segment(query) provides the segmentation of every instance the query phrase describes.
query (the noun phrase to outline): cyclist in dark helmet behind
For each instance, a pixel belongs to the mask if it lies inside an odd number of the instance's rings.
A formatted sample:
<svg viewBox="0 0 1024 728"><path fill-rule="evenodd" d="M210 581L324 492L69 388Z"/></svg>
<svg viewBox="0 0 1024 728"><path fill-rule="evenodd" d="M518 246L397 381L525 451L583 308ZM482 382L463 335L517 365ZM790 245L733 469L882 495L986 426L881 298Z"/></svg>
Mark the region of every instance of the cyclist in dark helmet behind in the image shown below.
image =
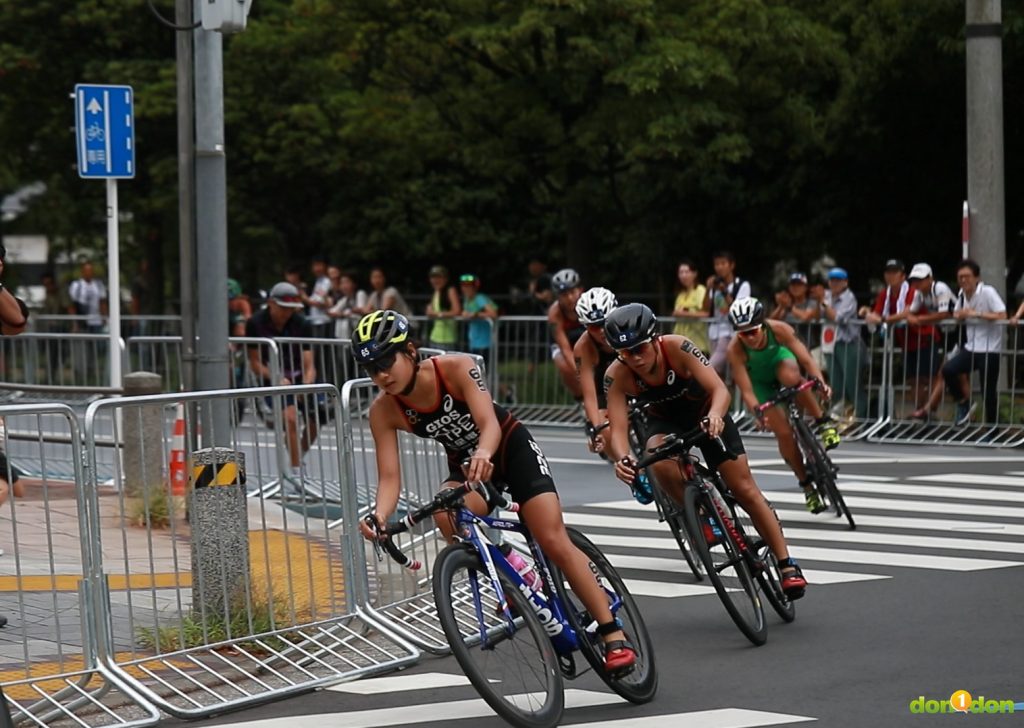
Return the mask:
<svg viewBox="0 0 1024 728"><path fill-rule="evenodd" d="M396 311L386 310L366 314L357 324L352 340L354 356L381 391L369 409L369 424L374 441L379 479L373 516L381 529L396 509L401 486L397 432L404 431L442 443L448 456L449 474L442 486L454 487L465 481L491 481L507 488L513 500L519 504L521 517L545 553L563 572L571 586L598 624L597 631L605 640L605 668L613 677L629 673L635 665L636 653L611 613L606 595L591 571L588 558L571 542L564 526L560 503L546 458L524 425L493 400L472 357L457 354L441 355L419 363L415 347L409 337L409 321ZM488 514L493 506L476 492L466 495L465 505L480 516ZM448 542L453 537L450 520L442 516L435 520ZM372 540L376 535L365 522L359 525L364 537ZM464 472L461 463L467 458L470 462Z"/></svg>
<svg viewBox="0 0 1024 728"><path fill-rule="evenodd" d="M582 292L579 274L570 267L558 271L551 279L552 288L556 296L548 311L548 320L552 330L553 342L551 346L552 358L565 386L577 402L581 399L582 393L574 362L573 350L576 343L585 332L585 328L576 313L576 304Z"/></svg>
<svg viewBox="0 0 1024 728"><path fill-rule="evenodd" d="M607 431L601 428L607 424L607 405L604 387L604 376L608 366L616 359L616 352L606 341L603 325L606 315L617 306L617 300L610 290L599 286L583 292L576 304L576 312L579 320L585 327L585 332L576 342L573 351L580 384L586 421L585 427L588 437L588 444L592 452L604 453Z"/></svg>
<svg viewBox="0 0 1024 728"><path fill-rule="evenodd" d="M608 343L618 351L619 360L611 365L605 375L610 427L609 455L616 460L616 476L631 485L637 475L634 459L629 452L627 397L647 403L647 448L657 447L669 433L681 434L700 425L711 437L721 437L727 449L738 457L732 461L712 442L701 447L707 466L717 470L726 485L751 518L756 529L777 558L782 575L782 587L791 600L804 596L807 583L797 562L791 558L777 517L754 481L739 433L728 413L731 398L727 388L706 357L689 339L678 335L658 335L656 316L646 305L635 303L618 307L606 317L604 326ZM683 503L683 473L677 460L669 459L653 464L656 482L679 504ZM713 543L715 533L705 533Z"/></svg>
<svg viewBox="0 0 1024 728"><path fill-rule="evenodd" d="M773 398L779 388L797 386L804 381L801 367L812 377L822 383L822 390L826 400L831 394L818 364L797 336L792 326L782 321L766 319L764 305L756 297L734 301L729 310L729 319L735 334L727 349L727 354L734 378L744 403L755 414L758 405ZM804 492L807 510L818 514L825 509L807 472L787 415L782 407L774 407L765 413L761 426L770 429L776 438L780 453L791 468ZM815 418L818 434L827 450L834 448L840 441L835 422L824 413L813 392L805 391L799 395L798 400L803 410Z"/></svg>

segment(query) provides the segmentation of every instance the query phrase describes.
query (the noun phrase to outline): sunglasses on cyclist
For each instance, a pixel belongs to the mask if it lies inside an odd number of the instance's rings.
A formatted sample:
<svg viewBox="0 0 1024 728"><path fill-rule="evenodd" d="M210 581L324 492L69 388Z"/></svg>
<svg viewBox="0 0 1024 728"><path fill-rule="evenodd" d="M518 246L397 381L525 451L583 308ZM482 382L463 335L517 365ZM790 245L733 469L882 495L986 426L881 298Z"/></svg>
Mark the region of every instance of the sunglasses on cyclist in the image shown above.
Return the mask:
<svg viewBox="0 0 1024 728"><path fill-rule="evenodd" d="M392 352L371 362L362 363L362 366L367 375L371 377L389 370L393 367L397 359L398 352Z"/></svg>
<svg viewBox="0 0 1024 728"><path fill-rule="evenodd" d="M620 357L631 356L640 356L649 342L645 341L626 349L620 349L618 353Z"/></svg>
<svg viewBox="0 0 1024 728"><path fill-rule="evenodd" d="M758 327L750 329L737 331L738 335L744 338L753 338L759 334L761 330L760 325Z"/></svg>

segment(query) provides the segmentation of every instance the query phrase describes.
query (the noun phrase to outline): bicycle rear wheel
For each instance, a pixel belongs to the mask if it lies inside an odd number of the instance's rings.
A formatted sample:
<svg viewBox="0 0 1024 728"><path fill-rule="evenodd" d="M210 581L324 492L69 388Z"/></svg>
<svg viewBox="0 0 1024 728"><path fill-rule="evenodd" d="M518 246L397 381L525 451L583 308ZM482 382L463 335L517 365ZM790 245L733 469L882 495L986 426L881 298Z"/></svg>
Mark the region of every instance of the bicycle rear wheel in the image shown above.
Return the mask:
<svg viewBox="0 0 1024 728"><path fill-rule="evenodd" d="M694 536L693 545L704 565L709 578L731 618L743 634L755 645L765 644L767 637L767 627L758 587L740 548L733 539L734 528L724 522L708 496L704 493L700 484L693 483L686 486L684 496L687 531ZM710 545L705 534L703 520L713 531L716 527L719 534ZM715 484L707 483L707 487L713 488Z"/></svg>
<svg viewBox="0 0 1024 728"><path fill-rule="evenodd" d="M440 553L434 565L433 589L439 620L457 661L482 698L506 721L522 728L543 728L559 725L564 709L563 682L554 648L525 596L499 571L499 579L515 620L511 627L499 607L493 586L476 553L464 544L452 544ZM486 630L486 641L480 643L481 619Z"/></svg>
<svg viewBox="0 0 1024 728"><path fill-rule="evenodd" d="M794 622L796 615L795 603L786 595L781 586L781 572L776 558L769 547L759 535L750 516L736 500L730 496L727 500L738 528L745 538L755 558L763 564L763 568L755 571L755 577L765 598L779 616L786 622Z"/></svg>
<svg viewBox="0 0 1024 728"><path fill-rule="evenodd" d="M620 576L602 552L580 532L572 528L567 528L570 539L588 558L592 570L605 590L613 592L609 597L610 605L614 604L614 595L622 602L615 615L621 621L623 631L636 650L636 664L632 672L620 678L612 678L605 672L603 638L585 631L593 619L576 595L572 592L560 570L553 564L549 564L555 591L568 612L567 616L577 635L582 653L597 675L615 692L630 702L641 704L652 700L657 689L658 680L655 665L653 643L637 606Z"/></svg>
<svg viewBox="0 0 1024 728"><path fill-rule="evenodd" d="M704 581L704 570L703 565L693 549L687 532L682 510L661 487L654 478L653 469L648 469L648 477L652 482L652 487L656 504L661 517L668 525L693 575L697 581Z"/></svg>

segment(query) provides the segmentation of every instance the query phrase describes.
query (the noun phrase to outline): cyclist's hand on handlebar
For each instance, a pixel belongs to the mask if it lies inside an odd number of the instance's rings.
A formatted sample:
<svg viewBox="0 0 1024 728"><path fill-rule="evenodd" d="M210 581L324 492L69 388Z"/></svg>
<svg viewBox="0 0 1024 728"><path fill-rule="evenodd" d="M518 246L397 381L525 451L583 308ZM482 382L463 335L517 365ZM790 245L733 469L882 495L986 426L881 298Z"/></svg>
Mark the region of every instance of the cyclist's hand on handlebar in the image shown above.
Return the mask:
<svg viewBox="0 0 1024 728"><path fill-rule="evenodd" d="M716 415L709 415L701 421L701 428L712 438L720 436L724 429L724 420L722 416Z"/></svg>
<svg viewBox="0 0 1024 728"><path fill-rule="evenodd" d="M494 467L491 461L492 453L482 447L478 447L470 456L468 466L465 468L467 480L475 482L482 481L490 481Z"/></svg>
<svg viewBox="0 0 1024 728"><path fill-rule="evenodd" d="M362 535L366 540L373 541L382 540L386 538L386 523L377 513L369 514L359 522L359 528ZM367 521L371 519L376 522L378 528L374 529Z"/></svg>
<svg viewBox="0 0 1024 728"><path fill-rule="evenodd" d="M765 411L760 409L760 407L755 407L752 411L754 418L755 429L758 431L769 431L769 426L767 420Z"/></svg>
<svg viewBox="0 0 1024 728"><path fill-rule="evenodd" d="M822 380L818 380L820 389L822 396L826 400L831 400L832 396L832 390L830 386Z"/></svg>
<svg viewBox="0 0 1024 728"><path fill-rule="evenodd" d="M627 455L615 462L615 474L617 478L628 485L632 484L636 475L636 461Z"/></svg>

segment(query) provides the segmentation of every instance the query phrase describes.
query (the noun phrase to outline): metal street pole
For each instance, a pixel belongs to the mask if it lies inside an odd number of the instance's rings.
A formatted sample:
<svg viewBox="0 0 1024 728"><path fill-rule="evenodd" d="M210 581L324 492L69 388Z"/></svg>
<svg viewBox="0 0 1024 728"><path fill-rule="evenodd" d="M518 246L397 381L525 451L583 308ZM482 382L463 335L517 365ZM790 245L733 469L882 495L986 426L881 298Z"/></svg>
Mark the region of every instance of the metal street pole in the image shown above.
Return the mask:
<svg viewBox="0 0 1024 728"><path fill-rule="evenodd" d="M180 280L179 288L182 338L182 386L185 391L195 390L196 374L194 285L195 281L195 246L194 131L193 49L191 32L179 31L176 35L176 57L179 192L179 258ZM176 0L176 25L185 28L193 25L192 0Z"/></svg>
<svg viewBox="0 0 1024 728"><path fill-rule="evenodd" d="M202 265L197 266L197 390L227 389L230 385L229 372L230 357L228 346L226 167L223 96L222 33L197 29L194 34L196 141L195 151L196 250L203 250ZM202 421L204 446L230 445L230 409L228 400L219 400L212 409L212 421ZM196 0L195 13L201 12L200 4L207 0Z"/></svg>
<svg viewBox="0 0 1024 728"><path fill-rule="evenodd" d="M968 198L970 209L970 245L972 256L980 265L984 281L995 286L1005 301L1006 295L1005 206L1004 178L1002 50L1001 0L966 0L966 75Z"/></svg>

